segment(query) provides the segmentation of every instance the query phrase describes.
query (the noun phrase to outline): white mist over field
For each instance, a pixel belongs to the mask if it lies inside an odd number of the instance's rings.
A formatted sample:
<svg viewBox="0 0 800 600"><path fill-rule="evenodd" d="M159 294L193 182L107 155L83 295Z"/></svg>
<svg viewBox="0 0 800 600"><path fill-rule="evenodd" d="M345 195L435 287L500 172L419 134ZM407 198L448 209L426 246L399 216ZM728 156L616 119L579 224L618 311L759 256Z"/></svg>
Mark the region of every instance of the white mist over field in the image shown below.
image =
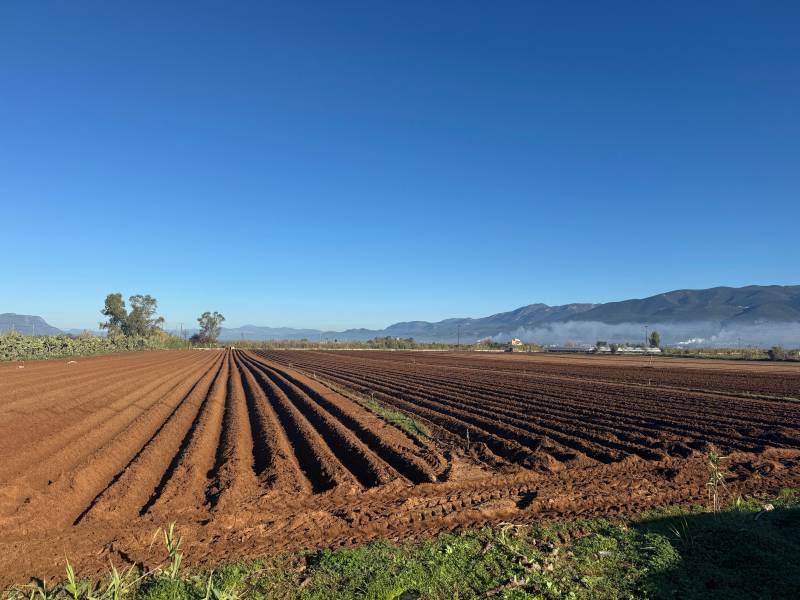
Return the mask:
<svg viewBox="0 0 800 600"><path fill-rule="evenodd" d="M681 323L653 323L648 325L647 331L659 331L663 345L672 345L721 347L752 346L766 347L777 345L792 348L800 347L800 322L779 323L775 322L735 325L722 325L716 321ZM491 338L502 343L516 337L527 343L537 343L546 345L572 342L580 344L593 344L597 341L641 343L645 341L645 326L637 323L610 324L599 322L572 321L551 323L533 328L520 328L507 332L500 332Z"/></svg>

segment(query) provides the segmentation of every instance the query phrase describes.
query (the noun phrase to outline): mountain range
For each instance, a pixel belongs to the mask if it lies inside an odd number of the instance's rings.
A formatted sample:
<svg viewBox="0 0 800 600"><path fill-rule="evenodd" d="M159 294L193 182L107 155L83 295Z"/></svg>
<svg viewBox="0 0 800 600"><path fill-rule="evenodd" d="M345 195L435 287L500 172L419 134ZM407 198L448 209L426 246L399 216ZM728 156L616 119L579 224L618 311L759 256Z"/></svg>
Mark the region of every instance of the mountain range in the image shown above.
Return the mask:
<svg viewBox="0 0 800 600"><path fill-rule="evenodd" d="M514 337L542 343L563 343L567 341L591 343L599 339L626 341L643 339L644 326L659 330L665 343L767 344L780 343L791 345L800 345L800 285L794 286L774 286L720 287L698 290L677 290L645 298L597 304L579 303L554 306L538 303L481 318L452 318L437 322L415 321L399 322L380 330L360 329L329 331L248 325L236 328L223 328L220 339L227 342L242 339L259 340L365 340L382 336L409 338L424 342L435 341L471 343L488 337L501 342ZM7 313L0 315L0 333L13 328L24 333L51 334L60 332L38 317Z"/></svg>
<svg viewBox="0 0 800 600"><path fill-rule="evenodd" d="M0 316L0 334L12 331L16 331L25 335L58 335L64 333L60 330L50 325L41 316L21 315L13 313L2 313Z"/></svg>
<svg viewBox="0 0 800 600"><path fill-rule="evenodd" d="M638 340L642 326L661 327L666 341L677 343L686 337L707 338L727 332L728 337L734 332L746 332L749 338L760 329L766 330L778 323L792 323L800 327L800 286L748 286L743 288L720 287L701 290L677 290L645 298L598 304L580 303L554 306L538 303L482 318L452 318L437 322L412 321L396 323L382 330L350 330L342 332L324 332L320 334L324 339L337 336L341 339L367 339L382 335L413 338L419 341L461 341L466 343L489 337L503 341L515 336L545 343L563 343L569 339L591 343L599 336L619 340ZM795 327L788 327L786 331L793 334ZM800 333L795 341L800 343Z"/></svg>

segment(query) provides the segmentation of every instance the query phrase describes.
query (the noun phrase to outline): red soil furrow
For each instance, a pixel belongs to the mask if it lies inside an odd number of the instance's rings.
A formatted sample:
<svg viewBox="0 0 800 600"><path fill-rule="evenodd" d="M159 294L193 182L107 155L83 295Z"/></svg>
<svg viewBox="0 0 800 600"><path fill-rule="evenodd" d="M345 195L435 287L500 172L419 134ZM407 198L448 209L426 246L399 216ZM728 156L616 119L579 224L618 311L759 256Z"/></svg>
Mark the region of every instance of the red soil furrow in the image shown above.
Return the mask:
<svg viewBox="0 0 800 600"><path fill-rule="evenodd" d="M719 395L716 399L718 403L724 403L724 408L711 417L725 418L729 414L736 414L741 412L752 417L752 413L762 410L769 414L781 413L784 417L793 414L797 419L797 412L794 408L783 411L792 403L758 400L730 396L731 391L725 390L727 396ZM662 373L662 369L641 368L642 373L647 375L647 383L653 382L653 386L637 384L633 386L629 384L622 392L628 394L640 392L657 394L663 397L667 392L673 411L681 406L696 413L698 404L702 406L708 403L708 396L699 400L687 396L685 389L679 394L672 390L668 392L659 386L663 382L658 379ZM577 386L598 388L605 385L602 391L607 394L610 390L608 386L621 384L614 384L607 380L626 381L622 378L612 376L619 370L607 368L601 371L597 369L591 382L575 378L562 372L556 381L557 387L566 388L569 381L578 382ZM794 369L794 382L795 396L800 389L798 378L800 370ZM767 369L768 365L759 365L759 369ZM783 376L785 380L790 381L785 372ZM713 371L710 369L703 371L707 373ZM789 370L781 368L782 372ZM531 377L530 371L527 377ZM761 390L753 390L757 393Z"/></svg>
<svg viewBox="0 0 800 600"><path fill-rule="evenodd" d="M607 430L605 433L609 435L613 435L615 438L625 440L630 440L636 443L641 443L642 440L629 435L623 432ZM526 412L530 412L530 409L520 409ZM650 433L649 431L644 433ZM711 439L707 441L712 441Z"/></svg>
<svg viewBox="0 0 800 600"><path fill-rule="evenodd" d="M645 402L657 393L663 397L665 391L661 388L655 388L594 381L589 385L584 381L551 377L521 380L510 377L499 378L489 375L477 382L456 380L444 374L435 376L431 375L419 376L428 386L437 384L449 386L465 393L486 394L497 397L502 392L506 398L522 401L536 401L545 402L551 398L559 401L566 400L574 404L581 404L580 395L588 391L601 394L606 403L617 396L621 399L636 395ZM698 399L669 395L665 398L672 403L673 413L686 409L694 413ZM713 415L726 420L726 414L735 414L740 410L736 407L742 403L741 399L721 398L728 413ZM755 408L750 405L745 413L752 418ZM774 412L775 406L771 406L770 410ZM709 400L707 393L704 400Z"/></svg>
<svg viewBox="0 0 800 600"><path fill-rule="evenodd" d="M356 434L364 437L363 441L369 445L373 443L371 438L377 438L379 444L384 443L384 432L389 428L390 438L396 439L400 448L393 448L391 452L400 452L406 457L409 448L414 460L420 461L425 471L430 473L434 481L439 480L441 475L449 468L449 461L431 435L421 430L412 430L406 431L405 427L393 420L402 416L410 418L409 426L419 425L413 416L399 410L390 411L391 415L385 412L384 408L375 399L346 386L339 385L314 373L305 377L300 370L292 369L291 375L308 384L316 391L323 395L330 392L336 393L336 398L344 398L363 411L354 415L348 412L340 419L347 423L357 416ZM361 427L366 428L362 434ZM386 459L388 463L392 458ZM411 476L406 477L413 480Z"/></svg>
<svg viewBox="0 0 800 600"><path fill-rule="evenodd" d="M51 527L55 524L67 525L73 522L86 508L97 494L108 485L121 465L127 463L146 443L169 415L183 399L199 377L207 370L209 360L195 362L194 369L162 394L147 409L141 409L125 429L109 439L104 436L87 436L85 440L88 447L92 449L79 463L58 475L44 490L31 496L8 520L12 522L23 523L32 528ZM47 523L39 523L34 520L36 515L48 515ZM137 409L135 403L132 408Z"/></svg>
<svg viewBox="0 0 800 600"><path fill-rule="evenodd" d="M23 456L14 456L23 462L37 462L51 454L56 445L68 446L103 421L103 414L97 410L112 412L119 410L129 404L132 397L140 397L143 387L137 383L138 377L144 376L149 379L149 372L145 374L135 374L129 379L119 379L112 385L95 389L85 386L75 389L61 391L58 395L50 400L51 407L25 412L17 418L12 414L3 417L3 423L0 427L0 453L6 454L5 449L15 443L15 436L20 433L19 426L21 421L30 433L29 451ZM161 369L154 371L162 374L162 378L179 378L179 372L167 369ZM0 465L0 479L19 462L11 459L8 464ZM55 380L50 383L55 389L61 389ZM193 367L189 364L184 367L187 371ZM80 402L74 401L75 397L81 398Z"/></svg>
<svg viewBox="0 0 800 600"><path fill-rule="evenodd" d="M254 456L256 473L265 485L272 490L293 495L311 493L313 486L301 469L288 438L267 396L252 373L238 356L237 366L243 374L243 380L250 410L251 428L254 434Z"/></svg>
<svg viewBox="0 0 800 600"><path fill-rule="evenodd" d="M151 380L143 385L135 380L127 382L117 398L105 405L99 399L93 412L83 420L45 437L39 437L37 430L31 430L26 420L13 422L17 433L10 441L26 438L26 452L13 454L0 464L0 481L11 481L17 477L21 480L18 485L25 489L42 489L77 464L101 445L114 438L128 427L138 415L156 405L162 396L185 383L186 376L198 368L196 362L176 372L171 370L151 374ZM211 357L204 357L205 362Z"/></svg>
<svg viewBox="0 0 800 600"><path fill-rule="evenodd" d="M669 448L671 444L661 443L652 436L667 429L668 420L662 420L659 427L640 427L629 424L629 419L615 416L613 420L604 418L607 412L610 416L614 411L597 412L568 406L572 398L566 397L560 406L569 407L562 410L551 408L551 403L542 403L538 401L493 401L488 398L498 398L498 394L485 390L483 398L476 392L453 394L451 389L462 390L461 386L425 385L426 389L439 391L439 397L454 399L460 404L471 406L476 405L489 407L497 414L509 417L509 422L514 423L519 421L516 417L521 414L529 414L541 424L558 424L557 431L568 432L576 428L585 431L592 431L591 435L598 444L607 445L623 451L627 454L637 454L651 460L659 457L648 448ZM742 450L753 451L763 443L757 438L736 433L733 438L708 432L699 433L695 427L696 438ZM382 378L383 382L398 389L413 389L393 379ZM672 429L684 436L688 433L684 425ZM748 443L738 443L734 440L739 437ZM511 393L507 397L514 397Z"/></svg>
<svg viewBox="0 0 800 600"><path fill-rule="evenodd" d="M181 442L192 425L196 420L210 390L211 384L219 373L224 356L220 355L194 385L187 395L142 448L115 476L111 483L95 498L87 509L78 518L76 522L86 519L90 521L119 519L136 517L147 503L180 447Z"/></svg>
<svg viewBox="0 0 800 600"><path fill-rule="evenodd" d="M50 417L62 418L73 416L76 409L102 394L106 394L113 390L118 382L130 381L152 369L164 370L170 365L173 370L192 363L192 356L172 356L165 358L154 356L148 362L127 367L118 361L107 362L86 370L82 362L71 364L67 361L59 361L61 367L54 372L35 373L29 366L21 372L25 373L25 381L0 380L0 417L9 417L16 414L44 416L41 420L45 425ZM46 411L36 412L44 407Z"/></svg>
<svg viewBox="0 0 800 600"><path fill-rule="evenodd" d="M326 492L338 487L356 492L361 487L356 478L339 461L320 435L271 377L256 364L245 362L245 367L254 375L255 379L267 396L291 444L297 461L306 477L311 483L314 493Z"/></svg>
<svg viewBox="0 0 800 600"><path fill-rule="evenodd" d="M414 415L438 426L465 440L469 434L472 441L486 444L492 452L511 461L537 468L550 468L551 462L543 460L535 454L541 445L528 436L527 445L512 437L504 437L498 434L495 427L489 422L486 430L471 420L466 421L447 411L418 404L400 397L391 389L380 385L362 386L358 380L332 374L327 375L337 382L363 393L374 392L378 399L409 414Z"/></svg>
<svg viewBox="0 0 800 600"><path fill-rule="evenodd" d="M609 449L620 452L620 456L635 454L649 460L660 460L663 456L647 447L623 441L616 441L608 437L609 434L616 436L617 432L586 427L583 422L577 420L570 422L564 419L554 419L552 415L543 414L534 407L520 408L513 412L487 403L485 409L472 402L465 402L462 397L456 396L450 401L445 401L440 398L440 402L452 406L465 406L475 413L493 417L502 423L527 430L542 437L557 441L560 445L581 452L604 463ZM518 418L518 415L526 415L527 419Z"/></svg>
<svg viewBox="0 0 800 600"><path fill-rule="evenodd" d="M317 431L341 464L352 473L365 488L385 484L397 478L399 474L386 463L379 458L349 430L309 398L302 390L278 373L262 363L244 357L244 359L252 366L266 374L284 393L287 397Z"/></svg>
<svg viewBox="0 0 800 600"><path fill-rule="evenodd" d="M654 368L630 358L408 352L230 351L168 351L86 359L68 367L66 361L44 361L24 366L0 364L0 585L37 576L63 576L65 554L82 576L90 576L121 560L151 566L163 556L148 549L153 530L177 519L186 563L213 568L217 561L252 557L283 550L350 545L383 538L406 539L502 522L529 523L544 519L634 514L657 505L706 503L708 442L722 450L727 499L800 486L800 402L780 399L777 394L800 396L800 366L736 365L707 361L654 361ZM391 423L386 409L402 412L428 429L429 434L406 434Z"/></svg>
<svg viewBox="0 0 800 600"><path fill-rule="evenodd" d="M722 395L718 393L694 392L689 395L655 385L648 386L603 382L594 382L590 385L575 383L563 379L555 382L560 393L573 397L581 392L590 391L598 396L620 402L633 400L644 408L650 405L655 409L669 401L672 414L697 418L704 418L711 424L717 419L734 424L747 420L766 425L777 414L793 419L797 415L790 409L782 411L782 405L774 401L750 400ZM698 406L705 410L705 414L698 414Z"/></svg>
<svg viewBox="0 0 800 600"><path fill-rule="evenodd" d="M153 493L141 510L144 515L151 511L167 514L173 520L178 512L188 510L197 510L206 503L210 482L209 475L215 466L217 450L222 436L222 425L231 366L230 352L226 352L223 356L221 367L213 382L203 405L182 442L180 447Z"/></svg>
<svg viewBox="0 0 800 600"><path fill-rule="evenodd" d="M370 360L369 364L377 363L382 371L413 369L428 372L435 371L451 378L455 372L457 379L474 379L478 381L507 381L536 379L543 384L548 380L557 382L562 388L566 381L575 381L582 389L593 384L608 385L614 382L645 389L652 383L662 386L660 393L668 391L669 380L688 372L703 373L701 378L693 382L694 387L678 386L670 391L677 392L677 398L685 397L687 392L708 391L709 374L713 374L716 369L706 368L700 370L683 368L675 370L663 366L674 364L673 360L659 361L661 366L652 369L641 359L610 359L606 357L554 357L558 361L568 360L568 366L547 364L554 360L553 355L514 355L518 360L505 360L497 355L486 355L474 360L462 353L456 355L443 353L444 358L416 353L398 353L393 354L404 357L391 360ZM769 388L769 384L777 380L782 382L781 388L800 400L800 369L785 365L763 364L754 365L740 362L717 378L720 384L718 392L732 400L748 402L752 399L735 391L733 383L735 378L748 382L759 381L762 387L748 386L749 393L754 396L763 396ZM604 363L604 367L584 371L583 375L579 375L581 362ZM766 370L774 375L753 378L741 374L742 369L756 375ZM464 367L464 364L484 363L481 368ZM353 358L352 363L365 364L367 360ZM627 376L633 371L641 374L634 378ZM616 367L621 361L627 367L623 370ZM631 362L639 365L633 369L629 366ZM724 361L714 361L713 368ZM769 401L774 401L775 397L764 396ZM458 357L458 361L453 361L453 356Z"/></svg>
<svg viewBox="0 0 800 600"><path fill-rule="evenodd" d="M647 409L648 400L635 404L631 402L622 405L625 409L615 410L613 397L599 395L595 392L585 393L583 400L596 399L589 406L587 402L580 402L570 395L554 392L549 394L547 400L541 401L538 395L529 402L520 402L524 406L529 405L539 411L566 419L579 419L584 423L616 435L620 434L617 429L627 432L637 432L649 437L654 431L663 432L669 430L685 433L687 423L691 423L696 436L712 441L711 437L729 422L728 429L725 436L718 436L719 440L735 438L742 442L730 446L751 450L763 444L761 437L766 431L757 429L753 422L736 422L720 418L715 427L707 427L701 419L688 417L682 420L662 418L645 418L632 415L631 411L643 414L663 414L663 401L657 409L654 402L652 408ZM510 402L504 403L513 409L520 410L520 406ZM508 397L518 397L509 392Z"/></svg>
<svg viewBox="0 0 800 600"><path fill-rule="evenodd" d="M764 448L766 436L767 444L776 447L798 447L798 439L783 435L783 442L776 435L776 419L769 425L762 426L742 420L737 422L732 422L722 419L715 425L707 420L699 417L693 419L689 414L682 417L675 415L671 417L666 416L663 407L670 404L666 398L661 408L661 418L656 407L638 410L642 416L623 416L625 411L634 412L638 411L635 401L620 406L620 410L612 410L611 406L594 419L597 423L605 420L627 431L637 431L659 435L672 434L676 436L690 437L695 440L703 440L736 449L747 451L756 451Z"/></svg>
<svg viewBox="0 0 800 600"><path fill-rule="evenodd" d="M493 373L515 376L521 372L552 373L560 376L566 373L590 381L601 379L622 381L641 386L654 377L685 392L700 389L716 388L725 393L745 392L755 394L775 394L800 398L798 383L800 375L797 365L739 361L700 361L689 359L594 356L538 354L531 355L521 354L510 355L486 353L475 356L463 353L439 353L395 352L388 356L371 355L368 360L384 366L388 363L405 364L413 362L425 366L440 366L452 370L458 369L478 373L480 377ZM338 353L363 362L363 352Z"/></svg>
<svg viewBox="0 0 800 600"><path fill-rule="evenodd" d="M757 429L753 422L735 421L719 418L714 425L707 425L708 421L697 415L680 420L673 418L638 418L635 414L664 414L663 401L649 409L650 398L640 403L627 402L618 410L614 410L613 396L605 396L592 392L584 392L583 402L578 402L575 397L567 394L549 393L550 397L557 398L560 404L553 402L542 403L538 399L520 403L504 402L500 404L510 407L506 412L511 415L520 411L547 414L549 419L559 420L568 428L573 421L578 421L596 430L636 444L646 444L657 447L652 443L635 436L636 432L652 440L652 435L663 435L668 432L674 433L676 437L712 442L725 447L747 451L755 451L763 448L765 443L764 436L768 436L769 445L780 447L798 447L799 438L775 433L774 417L770 428ZM590 402L591 408L581 407L592 397L598 400ZM564 410L548 408L552 405L563 406ZM494 396L487 391L486 396ZM516 397L509 392L508 397Z"/></svg>
<svg viewBox="0 0 800 600"><path fill-rule="evenodd" d="M212 482L208 490L208 501L213 508L228 509L240 503L246 503L260 496L263 490L255 474L254 448L246 398L243 387L241 370L234 361L228 375L225 410L223 419L222 434L213 471Z"/></svg>
<svg viewBox="0 0 800 600"><path fill-rule="evenodd" d="M774 436L775 415L758 419L756 414L749 420L724 418L724 408L716 408L705 418L700 414L689 415L674 409L669 396L657 401L650 396L638 395L637 390L629 390L628 399L617 401L614 394L604 395L595 391L584 391L581 400L576 399L577 391L573 394L553 392L547 395L555 401L540 402L539 395L529 403L541 410L543 406L564 406L564 410L543 408L551 414L561 414L566 420L579 418L586 424L596 424L602 431L606 426L611 427L610 433L619 428L625 431L637 431L649 436L652 431L662 432L671 430L684 435L690 432L695 438L724 443L733 448L752 451L764 445L763 435L769 435L773 446L777 441ZM797 448L798 440L787 436L784 446ZM670 405L672 418L666 418L663 407L666 402ZM708 398L694 398L696 404L708 400ZM643 418L650 415L660 415L661 418ZM758 427L760 421L764 426Z"/></svg>
<svg viewBox="0 0 800 600"><path fill-rule="evenodd" d="M522 389L530 389L532 383L536 389L546 389L549 384L557 384L559 389L585 390L589 389L606 394L612 394L616 389L621 396L635 392L645 396L650 395L667 396L680 410L692 410L696 404L695 395L722 405L735 414L740 413L746 415L757 410L781 411L782 402L776 403L774 399L761 399L750 397L744 397L719 390L691 390L667 386L655 377L642 382L594 379L590 380L563 375L546 375L531 373L522 378L518 377L507 377L508 383Z"/></svg>
<svg viewBox="0 0 800 600"><path fill-rule="evenodd" d="M618 426L630 431L637 431L646 435L655 430L661 431L674 427L684 430L687 423L691 423L696 431L707 435L708 421L700 418L696 415L680 417L679 411L671 410L672 418L664 418L663 404L671 400L665 398L660 402L656 402L650 396L636 398L636 390L630 390L626 399L617 398L616 394L604 395L596 391L584 391L582 399L578 395L581 391L563 392L559 391L549 392L546 396L536 395L531 397L529 404L555 415L561 415L566 418L580 418L586 423L596 423L601 426ZM745 428L750 432L758 423L756 417L749 422L737 421L720 417L712 429L717 430L722 426ZM742 441L755 445L760 443L759 437L745 433L740 435ZM774 426L774 418L769 421ZM518 395L509 394L510 398ZM695 402L702 401L695 398Z"/></svg>
<svg viewBox="0 0 800 600"><path fill-rule="evenodd" d="M50 384L53 377L57 377L66 387L73 387L93 378L111 377L116 372L130 372L145 368L145 363L153 366L185 358L172 355L166 358L155 355L148 357L148 363L139 360L134 363L126 362L124 353L104 356L67 358L44 361L34 361L23 364L0 364L0 380L4 386L8 387L3 408L14 402L35 402L42 393L56 392Z"/></svg>
<svg viewBox="0 0 800 600"><path fill-rule="evenodd" d="M531 416L526 420L516 418L520 413L520 406L513 413L489 402L475 403L470 399L462 395L445 394L442 387L442 393L436 395L425 392L414 391L416 388L381 378L371 379L394 389L406 399L412 398L423 399L456 408L463 406L469 408L472 413L497 419L501 423L523 428L537 435L556 441L560 445L600 460L610 462L617 459L602 448L609 448L628 454L637 454L651 460L658 460L662 455L647 448L622 441L616 441L594 434L586 428L574 422L571 426L561 425L551 419L543 419L540 413L534 409L526 412ZM581 434L580 436L571 435L569 431L575 431ZM486 410L480 406L487 406Z"/></svg>
<svg viewBox="0 0 800 600"><path fill-rule="evenodd" d="M544 475L528 473L510 477L492 476L473 481L418 486L381 495L366 497L359 503L334 504L330 497L320 497L319 504L300 507L275 520L251 522L246 527L235 529L215 528L210 536L206 524L201 529L187 526L184 530L190 540L193 533L203 531L209 537L184 546L188 564L193 564L192 557L198 557L206 565L212 548L236 548L237 557L257 557L265 553L307 547L316 543L326 546L347 546L385 538L406 540L429 536L442 531L459 531L465 528L501 523L530 523L565 517L590 517L636 513L655 505L704 501L707 472L703 456L685 460L671 459L660 465L647 461L590 467L576 474L568 472ZM757 478L746 482L731 482L731 493L735 496L787 481L779 478L771 482ZM131 558L146 564L153 560L133 543L122 542L126 550L132 548ZM657 485L659 468L677 472L675 476Z"/></svg>
<svg viewBox="0 0 800 600"><path fill-rule="evenodd" d="M473 437L472 429L477 428L478 433L487 432L505 439L511 439L535 452L539 450L548 451L547 447L542 446L543 438L527 432L538 433L543 428L527 424L525 429L493 419L493 412L472 407L468 411L460 408L461 403L435 398L421 391L415 392L404 392L393 386L385 385L376 378L358 377L348 377L325 371L329 377L333 377L349 385L357 385L359 380L368 381L371 387L367 388L380 392L385 400L394 405L400 400L406 403L404 409L432 420L429 413L419 411L423 409L453 417L457 420L455 427L437 423L454 433L460 433L466 437L468 430ZM621 457L598 446L586 443L574 437L554 433L549 437L559 445L601 462L613 462ZM559 461L569 460L570 456L556 450L552 455Z"/></svg>
<svg viewBox="0 0 800 600"><path fill-rule="evenodd" d="M498 378L493 374L488 374L474 384L468 380L455 382L452 374L445 372L439 376L434 377L429 370L426 374L419 373L417 364L414 368L415 379L425 382L427 386L438 383L470 389L479 394L490 394L501 387L509 396L522 400L534 390L553 389L553 385L533 386L542 383L558 384L554 387L559 390L573 389L579 396L560 395L559 401L565 399L571 403L580 403L580 395L593 388L606 386L602 388L603 407L616 394L625 397L636 395L646 402L651 399L642 392L652 395L665 393L663 389L638 386L634 388L628 385L597 381L588 382L565 377L557 378L547 375L545 379L539 378L535 382L530 379L538 374L530 373L521 383L510 376ZM761 408L774 419L774 414L780 414L785 417L790 416L789 411L781 412L780 405L770 401L753 401L734 398L713 396L724 404L719 410L709 413L708 418L709 422L727 421L727 416L741 413L746 416L747 422L752 423L757 411ZM673 394L654 402L659 411L665 399L671 403L673 414L681 414L689 411L694 419L704 417L697 414L698 399ZM408 380L408 371L388 370L379 372L386 375L390 374ZM547 399L546 395L538 393L536 398ZM709 398L707 393L701 401L706 402ZM746 404L746 410L740 411L739 407ZM645 408L642 404L638 404L640 410ZM740 421L729 421L735 425Z"/></svg>
<svg viewBox="0 0 800 600"><path fill-rule="evenodd" d="M358 404L314 380L292 371L278 368L269 363L269 367L298 388L351 431L372 451L413 483L423 483L435 481L436 477L433 470L418 453L418 448L409 437L393 426L378 418Z"/></svg>
<svg viewBox="0 0 800 600"><path fill-rule="evenodd" d="M490 407L498 413L515 417L521 414L535 415L537 419L551 420L570 426L577 421L586 426L591 426L592 430L601 432L606 435L611 435L638 448L652 447L656 440L648 436L653 432L645 428L628 427L624 430L619 429L620 420L611 421L597 416L597 412L575 407L565 408L565 403L516 400L519 396L503 389L496 393L491 390L465 391L465 386L440 384L431 384L426 381L426 389L452 399L469 400L470 406L476 402L483 406ZM395 387L409 389L396 379L387 377L382 379ZM632 431L641 435L631 435ZM639 452L633 449L634 454Z"/></svg>
<svg viewBox="0 0 800 600"><path fill-rule="evenodd" d="M789 431L785 434L775 431L773 418L773 427L760 430L754 427L752 423L739 423L735 430L733 424L727 429L719 430L725 419L716 412L710 418L717 418L717 427L701 428L696 414L694 419L687 418L684 422L660 418L657 427L643 428L627 424L633 419L624 417L634 409L629 403L625 412L611 410L607 396L598 396L598 400L591 409L573 409L555 410L560 416L547 419L561 419L562 426L569 429L572 421L579 420L585 427L598 432L601 437L612 436L623 444L646 445L648 438L652 441L652 435L672 426L677 438L687 437L724 445L732 449L757 450L764 447L766 436L767 445L790 447L797 447L798 438ZM508 414L523 412L554 415L554 411L547 406L555 403L546 401L543 408L540 394L528 403L524 401L524 395L508 389L506 395L521 402L521 406L513 402L499 401L508 408ZM475 397L483 396L482 405L489 404L486 398L497 398L502 392L497 387L503 383L498 383L493 386L486 385L466 394ZM558 398L562 406L569 407L582 402L573 397L562 395ZM438 389L463 390L469 386L457 382ZM352 371L359 371L358 377L364 377L364 371L359 360L358 367L354 361ZM426 389L437 389L439 383L430 384L430 379L424 379ZM602 416L614 414L615 420L602 423ZM391 383L394 387L404 385L392 377ZM548 394L555 397L560 396L551 389ZM637 409L643 412L644 406L637 403ZM663 416L663 401L658 406ZM643 435L645 439L638 437L637 432ZM687 423L692 424L691 428L687 430ZM725 431L722 435L714 432ZM776 403L770 402L772 409ZM670 444L662 444L667 449Z"/></svg>

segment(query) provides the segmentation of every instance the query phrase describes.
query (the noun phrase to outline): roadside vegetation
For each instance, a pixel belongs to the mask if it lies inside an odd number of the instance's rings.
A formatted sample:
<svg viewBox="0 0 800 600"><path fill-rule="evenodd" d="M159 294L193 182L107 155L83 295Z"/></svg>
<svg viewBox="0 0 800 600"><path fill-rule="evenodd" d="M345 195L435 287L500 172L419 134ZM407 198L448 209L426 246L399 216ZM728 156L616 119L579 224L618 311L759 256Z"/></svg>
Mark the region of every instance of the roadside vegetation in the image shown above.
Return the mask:
<svg viewBox="0 0 800 600"><path fill-rule="evenodd" d="M800 361L800 349L788 349L778 346L774 346L768 349L751 347L741 348L687 348L665 347L661 350L664 356L692 358L723 359L727 360L776 361Z"/></svg>
<svg viewBox="0 0 800 600"><path fill-rule="evenodd" d="M309 339L305 338L297 340L244 340L232 342L239 348L268 349L369 349L392 350L440 350L471 349L475 345L462 344L461 346L449 343L426 343L416 341L412 338L401 338L386 336L363 341L349 341L334 339Z"/></svg>
<svg viewBox="0 0 800 600"><path fill-rule="evenodd" d="M471 351L475 352L488 351L506 351L510 344L484 340L478 343L433 343L419 342L411 338L382 337L364 341L342 341L337 339L264 340L238 340L229 342L238 348L271 350L280 349L360 350L426 350L449 351ZM690 348L662 346L659 332L653 331L650 336L648 346L661 348L661 356L689 358L709 358L733 360L784 361L800 361L800 349L787 349L777 346L770 348ZM524 343L514 347L514 352L545 352L547 347L534 343ZM619 344L602 341L596 344L600 346L607 346L612 354L616 354L622 346L644 347L644 344Z"/></svg>
<svg viewBox="0 0 800 600"><path fill-rule="evenodd" d="M12 332L0 336L0 360L29 360L63 358L121 352L186 348L186 342L177 337L161 332L146 336L124 336L102 337L89 334L73 337L65 335L53 336L27 336Z"/></svg>
<svg viewBox="0 0 800 600"><path fill-rule="evenodd" d="M297 340L244 340L232 342L239 348L264 349L323 349L346 350L350 349L385 350L426 350L449 351L502 351L508 348L510 344L486 340L475 343L420 342L410 338L401 338L386 336L363 341L347 341L335 339L324 339L318 340L305 338ZM535 352L543 351L544 347L538 344L524 344L516 348L519 351Z"/></svg>
<svg viewBox="0 0 800 600"><path fill-rule="evenodd" d="M129 310L120 293L107 294L101 313L107 319L98 325L108 333L104 336L99 336L87 331L80 335L33 336L25 335L13 331L0 335L0 361L14 360L18 361L83 356L121 352L188 348L192 344L215 345L224 316L217 312L206 312L198 319L201 329L191 342L163 331L164 317L157 316L158 302L153 296L137 294L129 297Z"/></svg>
<svg viewBox="0 0 800 600"><path fill-rule="evenodd" d="M153 549L163 561L152 570L110 568L106 576L96 580L83 579L65 562L65 580L58 582L40 580L4 591L4 599L142 600L327 599L407 599L498 598L502 599L703 598L800 598L800 492L787 489L770 498L742 498L722 509L670 508L651 511L632 521L600 519L562 521L554 524L506 525L439 536L429 541L402 543L377 542L358 548L280 554L258 560L228 563L208 572L183 569L182 538L173 524L155 533L162 543Z"/></svg>

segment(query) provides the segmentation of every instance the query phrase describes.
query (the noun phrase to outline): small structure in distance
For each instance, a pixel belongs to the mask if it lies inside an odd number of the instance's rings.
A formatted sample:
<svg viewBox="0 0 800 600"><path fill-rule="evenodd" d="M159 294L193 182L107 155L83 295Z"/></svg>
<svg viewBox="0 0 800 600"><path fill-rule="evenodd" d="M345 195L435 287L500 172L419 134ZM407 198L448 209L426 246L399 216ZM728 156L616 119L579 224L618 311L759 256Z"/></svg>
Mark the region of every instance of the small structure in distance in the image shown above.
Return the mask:
<svg viewBox="0 0 800 600"><path fill-rule="evenodd" d="M509 343L505 351L508 352L523 351L523 342L517 338L513 338Z"/></svg>

